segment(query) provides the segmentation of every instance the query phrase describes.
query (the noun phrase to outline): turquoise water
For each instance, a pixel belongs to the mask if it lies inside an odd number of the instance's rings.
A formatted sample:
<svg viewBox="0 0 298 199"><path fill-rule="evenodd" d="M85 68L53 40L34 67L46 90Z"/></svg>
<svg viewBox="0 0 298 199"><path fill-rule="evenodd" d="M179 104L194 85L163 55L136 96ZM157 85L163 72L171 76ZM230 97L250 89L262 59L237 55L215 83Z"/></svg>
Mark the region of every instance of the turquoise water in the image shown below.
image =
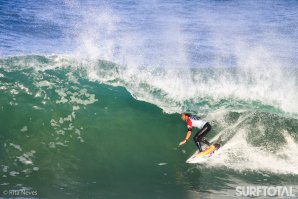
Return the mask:
<svg viewBox="0 0 298 199"><path fill-rule="evenodd" d="M1 190L25 189L37 191L37 198L162 198L235 197L235 187L241 185L297 185L297 144L298 122L296 116L273 107L256 102L236 101L234 108L229 100L221 100L204 104L192 104L200 110L209 112L202 117L211 122L213 128L206 138L215 140L217 136L222 135L223 145L220 155L204 165L189 165L184 162L194 152L195 146L191 139L184 147L178 148L178 143L185 137L185 127L179 113L167 113L154 104L137 100L124 87L105 84L90 80L84 63L78 63L68 58L59 59L59 68L57 64L57 57L28 56L24 57L13 57L1 60L0 80L1 102L0 120L2 145L1 146ZM96 61L96 67L101 71L110 72L111 67L117 66L104 61ZM155 91L156 99L163 95L159 91ZM115 84L115 80L109 80L110 84ZM28 65L34 63L35 68Z"/></svg>

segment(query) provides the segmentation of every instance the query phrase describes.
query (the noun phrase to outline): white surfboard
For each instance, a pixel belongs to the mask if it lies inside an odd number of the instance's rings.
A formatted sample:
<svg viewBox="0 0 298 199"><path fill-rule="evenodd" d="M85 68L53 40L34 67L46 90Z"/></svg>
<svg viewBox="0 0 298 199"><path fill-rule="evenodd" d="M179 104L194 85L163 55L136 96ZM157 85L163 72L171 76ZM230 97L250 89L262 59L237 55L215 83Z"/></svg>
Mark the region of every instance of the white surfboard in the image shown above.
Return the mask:
<svg viewBox="0 0 298 199"><path fill-rule="evenodd" d="M191 164L200 163L204 163L210 158L211 158L214 153L218 150L219 146L218 144L213 144L209 146L206 149L201 152L197 151L188 159L187 159L186 163L193 163Z"/></svg>

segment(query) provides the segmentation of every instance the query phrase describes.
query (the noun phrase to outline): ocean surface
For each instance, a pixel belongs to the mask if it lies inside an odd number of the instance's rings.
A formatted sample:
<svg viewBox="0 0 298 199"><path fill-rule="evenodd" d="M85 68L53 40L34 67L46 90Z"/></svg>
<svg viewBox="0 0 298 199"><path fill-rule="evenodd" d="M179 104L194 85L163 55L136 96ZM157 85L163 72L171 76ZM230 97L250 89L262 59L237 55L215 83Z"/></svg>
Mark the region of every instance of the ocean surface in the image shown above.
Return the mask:
<svg viewBox="0 0 298 199"><path fill-rule="evenodd" d="M298 195L298 1L196 1L192 0L156 1L136 1L124 0L98 1L92 0L38 1L0 0L0 194L0 198L59 198L150 199L237 198L237 186L283 186L292 187L294 195ZM197 114L213 126L206 139L213 141L221 138L223 146L205 165L185 164L186 159L197 149L191 138L183 147L178 147L179 142L185 138L186 128L179 115L183 112ZM18 196L15 191L24 191Z"/></svg>

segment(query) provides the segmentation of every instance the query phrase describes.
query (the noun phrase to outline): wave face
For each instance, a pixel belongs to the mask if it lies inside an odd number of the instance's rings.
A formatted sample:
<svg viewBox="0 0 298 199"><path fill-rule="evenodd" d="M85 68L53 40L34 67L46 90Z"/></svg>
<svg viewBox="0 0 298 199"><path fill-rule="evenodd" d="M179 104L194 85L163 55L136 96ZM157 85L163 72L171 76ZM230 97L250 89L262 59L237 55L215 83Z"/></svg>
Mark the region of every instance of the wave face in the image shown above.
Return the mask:
<svg viewBox="0 0 298 199"><path fill-rule="evenodd" d="M149 3L145 1L53 1L39 2L31 0L24 3L3 0L0 5L0 134L2 143L0 147L1 161L0 166L2 190L21 189L36 190L41 198L142 198L190 198L234 196L237 185L293 185L295 190L298 180L297 138L298 130L298 88L297 13L298 5L296 1L279 2L259 1L238 2L232 1L201 2L193 1L154 1ZM182 148L177 148L177 144L185 137L185 127L179 115L184 111L196 113L212 124L212 130L206 137L211 140L222 139L223 146L217 156L205 165L186 165L185 161L195 149L191 140Z"/></svg>

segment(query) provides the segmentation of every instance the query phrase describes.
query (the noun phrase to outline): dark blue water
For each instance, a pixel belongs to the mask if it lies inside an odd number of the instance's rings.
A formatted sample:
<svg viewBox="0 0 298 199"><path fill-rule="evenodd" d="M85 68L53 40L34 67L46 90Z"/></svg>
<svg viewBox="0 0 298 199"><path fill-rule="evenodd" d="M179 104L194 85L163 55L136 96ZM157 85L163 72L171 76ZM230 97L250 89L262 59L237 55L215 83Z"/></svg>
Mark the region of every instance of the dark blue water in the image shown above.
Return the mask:
<svg viewBox="0 0 298 199"><path fill-rule="evenodd" d="M251 51L261 48L294 67L297 62L297 52L295 48L298 42L297 29L297 10L298 6L296 1L247 1L243 2L235 1L156 1L152 2L140 1L37 1L30 0L25 3L21 1L1 1L0 14L1 39L0 44L0 55L66 53L107 59L126 64L133 62L142 65L169 67L226 66L239 65L239 51Z"/></svg>

